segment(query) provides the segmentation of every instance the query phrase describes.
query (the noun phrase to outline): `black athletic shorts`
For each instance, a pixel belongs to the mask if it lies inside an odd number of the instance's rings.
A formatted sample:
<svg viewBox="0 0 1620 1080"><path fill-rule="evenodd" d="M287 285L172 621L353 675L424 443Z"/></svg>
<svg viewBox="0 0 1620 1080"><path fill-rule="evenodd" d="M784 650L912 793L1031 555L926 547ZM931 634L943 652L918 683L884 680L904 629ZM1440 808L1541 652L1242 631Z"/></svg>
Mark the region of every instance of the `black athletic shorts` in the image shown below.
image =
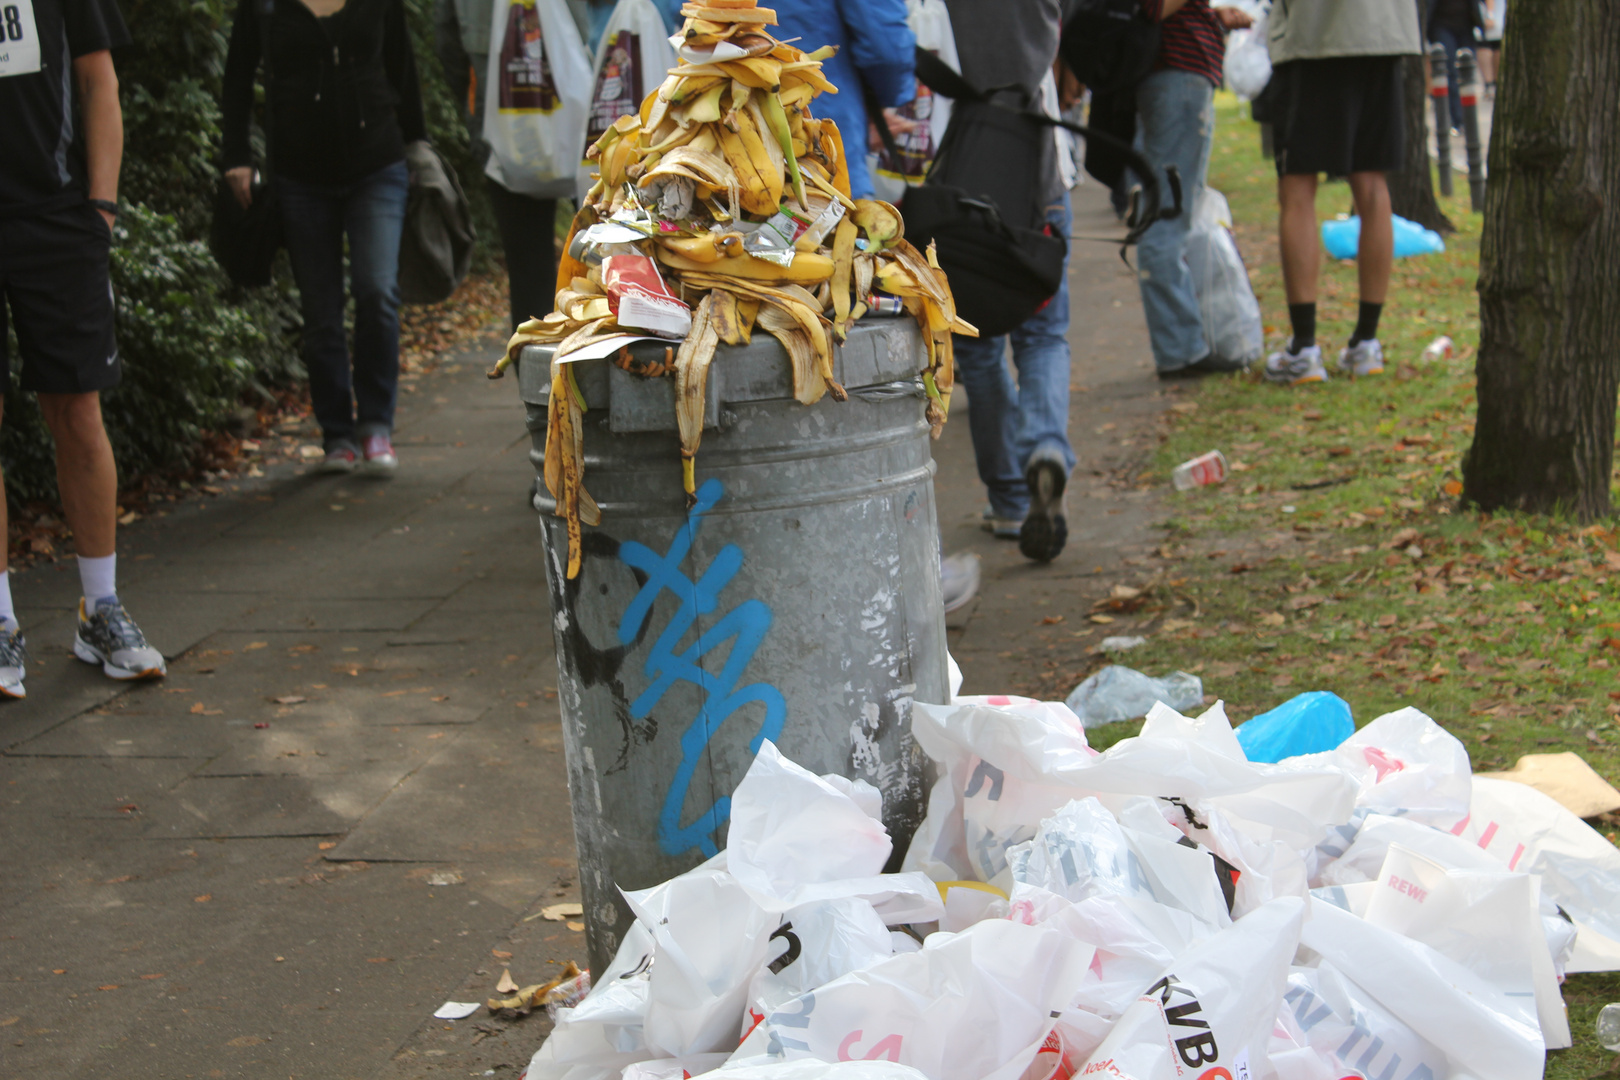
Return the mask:
<svg viewBox="0 0 1620 1080"><path fill-rule="evenodd" d="M1325 173L1339 178L1355 172L1392 172L1403 164L1405 139L1402 60L1401 56L1359 56L1296 60L1276 66L1272 81L1280 81L1274 116L1275 159L1278 175Z"/></svg>
<svg viewBox="0 0 1620 1080"><path fill-rule="evenodd" d="M9 380L10 360L6 331L8 318L14 327L23 364L21 388L48 393L80 393L107 389L118 384L121 372L115 336L114 306L109 277L110 232L101 213L84 203L24 218L0 218L0 377Z"/></svg>

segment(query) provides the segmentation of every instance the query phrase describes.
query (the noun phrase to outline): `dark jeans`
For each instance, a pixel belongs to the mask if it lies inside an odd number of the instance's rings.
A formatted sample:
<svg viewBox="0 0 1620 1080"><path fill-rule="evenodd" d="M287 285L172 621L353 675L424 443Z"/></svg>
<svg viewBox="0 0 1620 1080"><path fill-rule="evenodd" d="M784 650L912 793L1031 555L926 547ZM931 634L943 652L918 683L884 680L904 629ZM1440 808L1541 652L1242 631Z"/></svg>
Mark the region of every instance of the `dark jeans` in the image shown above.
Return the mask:
<svg viewBox="0 0 1620 1080"><path fill-rule="evenodd" d="M398 266L408 187L408 168L402 160L345 186L314 185L277 177L286 243L300 296L303 318L303 358L308 372L314 413L322 429L325 448L353 444L373 434L392 433L399 369ZM345 235L348 241L350 289L355 305L352 373L344 323L345 301L343 276Z"/></svg>
<svg viewBox="0 0 1620 1080"><path fill-rule="evenodd" d="M1432 39L1442 44L1445 51L1449 96L1449 106L1452 128L1461 128L1463 123L1462 108L1456 59L1459 48L1475 48L1472 29L1468 27L1458 27L1437 24L1431 27Z"/></svg>
<svg viewBox="0 0 1620 1080"><path fill-rule="evenodd" d="M505 255L508 275L512 326L514 330L523 321L551 313L555 303L557 260L554 237L557 200L536 198L512 192L486 177L488 191Z"/></svg>

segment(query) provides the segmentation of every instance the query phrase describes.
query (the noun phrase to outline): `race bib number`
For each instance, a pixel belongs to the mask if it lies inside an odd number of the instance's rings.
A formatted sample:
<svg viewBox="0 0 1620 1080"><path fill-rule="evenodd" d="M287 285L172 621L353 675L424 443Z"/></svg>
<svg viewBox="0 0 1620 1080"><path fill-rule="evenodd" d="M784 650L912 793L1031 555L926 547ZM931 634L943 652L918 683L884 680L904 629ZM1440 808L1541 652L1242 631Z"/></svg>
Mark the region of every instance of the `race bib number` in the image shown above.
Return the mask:
<svg viewBox="0 0 1620 1080"><path fill-rule="evenodd" d="M0 0L0 77L37 73L41 67L41 54L32 4L32 0Z"/></svg>

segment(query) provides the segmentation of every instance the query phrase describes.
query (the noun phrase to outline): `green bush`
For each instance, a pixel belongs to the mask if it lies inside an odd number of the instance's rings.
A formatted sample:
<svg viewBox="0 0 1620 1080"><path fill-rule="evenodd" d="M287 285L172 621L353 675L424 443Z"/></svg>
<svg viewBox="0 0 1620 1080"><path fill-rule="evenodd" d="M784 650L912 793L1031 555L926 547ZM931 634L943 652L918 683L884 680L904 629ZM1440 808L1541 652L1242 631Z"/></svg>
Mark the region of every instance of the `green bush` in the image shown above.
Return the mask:
<svg viewBox="0 0 1620 1080"><path fill-rule="evenodd" d="M124 373L122 386L103 395L103 409L124 485L186 463L204 438L224 425L245 400L256 405L274 388L301 380L296 295L283 256L271 287L244 292L233 289L205 247L218 175L220 136L219 88L235 5L227 0L122 0L133 43L115 55L120 80L126 138L120 197L123 208L111 264ZM457 110L432 49L431 0L406 0L431 140L462 177L479 218L490 220ZM20 393L14 369L0 429L0 455L11 501L56 500L52 443L32 396Z"/></svg>

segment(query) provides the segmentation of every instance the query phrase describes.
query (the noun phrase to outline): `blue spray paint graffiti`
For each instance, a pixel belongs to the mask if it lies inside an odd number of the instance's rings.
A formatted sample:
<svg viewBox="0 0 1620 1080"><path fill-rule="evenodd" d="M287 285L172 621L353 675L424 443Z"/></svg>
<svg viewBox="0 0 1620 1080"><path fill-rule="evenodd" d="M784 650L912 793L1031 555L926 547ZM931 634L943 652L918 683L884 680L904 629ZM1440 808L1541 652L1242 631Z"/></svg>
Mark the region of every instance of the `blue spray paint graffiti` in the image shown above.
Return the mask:
<svg viewBox="0 0 1620 1080"><path fill-rule="evenodd" d="M734 543L721 549L695 584L681 569L703 517L723 497L723 485L712 477L700 486L686 524L676 534L667 553L661 556L633 540L620 545L620 560L647 574L646 582L626 609L617 633L621 645L634 641L660 592L668 588L681 605L649 651L644 670L653 682L629 706L635 719L645 718L675 682L688 682L701 688L706 695L695 719L680 737L681 760L658 817L658 841L665 854L678 855L697 848L707 857L717 853L714 834L729 818L730 796L721 796L691 824L682 826L681 819L691 781L704 752L727 718L745 705L756 702L764 707L764 719L749 748L756 754L764 739L778 740L787 714L781 691L764 682L736 688L736 684L772 625L772 611L761 599L748 599L731 610L681 653L676 648L699 617L716 611L718 595L742 567L745 555ZM711 674L699 665L700 658L735 637L719 674Z"/></svg>

